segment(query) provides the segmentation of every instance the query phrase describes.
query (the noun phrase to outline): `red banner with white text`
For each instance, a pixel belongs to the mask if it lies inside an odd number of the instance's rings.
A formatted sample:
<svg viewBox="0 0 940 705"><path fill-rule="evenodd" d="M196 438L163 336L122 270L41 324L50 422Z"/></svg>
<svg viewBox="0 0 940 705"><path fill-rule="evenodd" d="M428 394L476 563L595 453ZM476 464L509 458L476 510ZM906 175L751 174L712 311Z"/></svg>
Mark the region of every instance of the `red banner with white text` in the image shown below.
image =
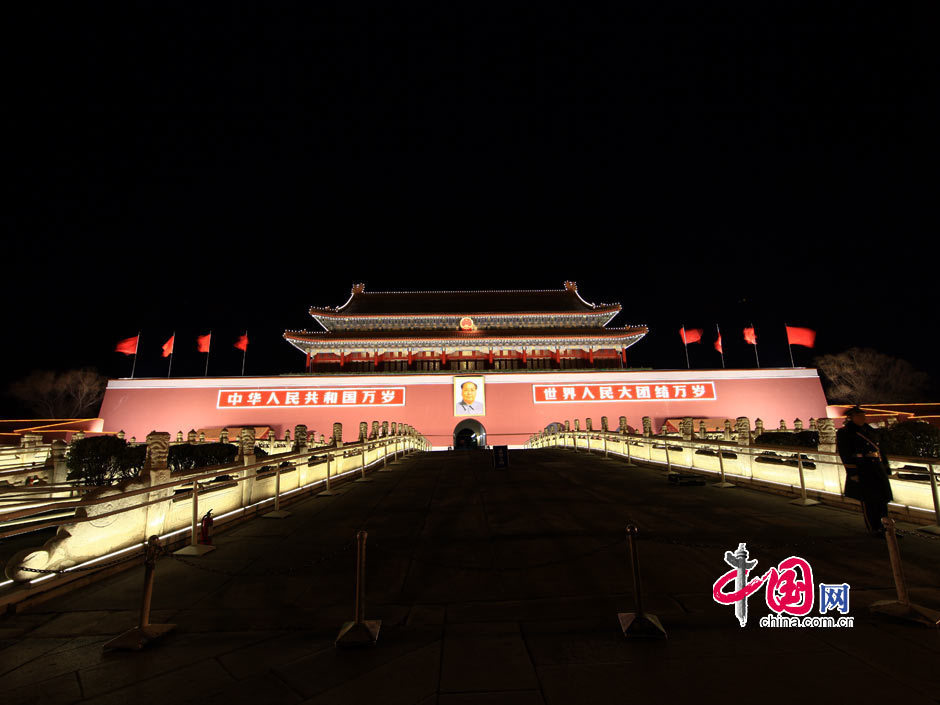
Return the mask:
<svg viewBox="0 0 940 705"><path fill-rule="evenodd" d="M533 385L533 397L535 403L609 402L680 401L696 400L711 401L718 399L714 381L695 381L678 383L666 382L635 383L607 385L601 384L579 384L563 385L537 384Z"/></svg>
<svg viewBox="0 0 940 705"><path fill-rule="evenodd" d="M220 389L218 393L217 409L269 408L298 407L296 408L374 406L378 407L401 406L405 405L405 387L365 387L361 388L314 388L240 389Z"/></svg>

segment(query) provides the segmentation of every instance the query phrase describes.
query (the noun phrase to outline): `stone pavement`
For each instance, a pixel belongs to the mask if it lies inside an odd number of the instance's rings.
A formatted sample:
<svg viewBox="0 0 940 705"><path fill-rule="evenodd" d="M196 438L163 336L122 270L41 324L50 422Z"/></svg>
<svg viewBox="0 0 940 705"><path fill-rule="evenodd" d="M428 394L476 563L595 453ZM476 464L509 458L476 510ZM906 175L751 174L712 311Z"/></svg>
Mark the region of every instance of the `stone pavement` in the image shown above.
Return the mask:
<svg viewBox="0 0 940 705"><path fill-rule="evenodd" d="M305 703L498 704L740 701L785 704L805 697L815 701L940 703L940 633L868 613L870 602L894 596L885 543L864 535L861 515L829 507L796 508L781 497L752 490L671 486L661 471L561 450L513 451L509 470L494 470L485 451L416 454L368 483L351 483L335 498L312 497L289 506L292 516L283 520L255 519L218 536L218 550L187 565L167 557L158 561L152 621L177 623L178 631L144 652L102 654L102 644L135 623L143 570L138 567L0 620L0 703ZM793 553L810 561L816 582L849 583L853 629L770 629L757 625L767 610L762 591L751 598L748 625L740 628L731 608L712 601L711 584L728 569L722 554L745 541L760 573ZM353 615L354 534L359 527L369 530L366 618L383 620L377 646L362 650L336 650L332 643L342 623ZM667 641L627 641L620 633L616 613L634 609L624 527L632 520L642 531L639 547L647 609L659 616L668 633ZM940 609L940 542L910 536L900 543L913 600Z"/></svg>

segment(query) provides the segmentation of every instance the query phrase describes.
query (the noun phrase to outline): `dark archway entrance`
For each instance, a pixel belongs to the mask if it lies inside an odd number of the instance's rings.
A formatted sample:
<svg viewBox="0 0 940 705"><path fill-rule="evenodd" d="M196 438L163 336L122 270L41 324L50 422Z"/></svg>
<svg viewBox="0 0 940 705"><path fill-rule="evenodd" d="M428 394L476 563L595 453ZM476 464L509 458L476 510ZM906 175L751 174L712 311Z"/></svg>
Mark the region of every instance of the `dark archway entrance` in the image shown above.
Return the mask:
<svg viewBox="0 0 940 705"><path fill-rule="evenodd" d="M477 421L473 419L466 419L457 424L454 430L454 450L484 448L486 445L486 432L484 427Z"/></svg>

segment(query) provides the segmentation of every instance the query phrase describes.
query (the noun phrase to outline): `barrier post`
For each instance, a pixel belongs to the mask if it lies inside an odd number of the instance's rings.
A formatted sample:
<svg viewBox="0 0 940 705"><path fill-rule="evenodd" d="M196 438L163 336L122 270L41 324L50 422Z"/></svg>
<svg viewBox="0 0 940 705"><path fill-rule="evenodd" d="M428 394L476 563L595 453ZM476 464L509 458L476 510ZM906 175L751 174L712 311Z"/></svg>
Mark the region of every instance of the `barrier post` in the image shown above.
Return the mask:
<svg viewBox="0 0 940 705"><path fill-rule="evenodd" d="M339 647L357 647L375 645L381 625L381 620L364 620L365 611L364 596L366 544L367 534L366 530L360 530L357 534L356 583L354 606L355 616L354 621L344 623L334 644Z"/></svg>
<svg viewBox="0 0 940 705"><path fill-rule="evenodd" d="M631 523L627 528L628 541L630 550L636 610L634 613L618 613L618 617L624 637L643 637L666 638L667 634L658 618L654 615L646 613L643 607L642 596L642 588L636 540L638 528Z"/></svg>
<svg viewBox="0 0 940 705"><path fill-rule="evenodd" d="M668 438L664 442L665 455L666 455L667 474L673 473L669 451Z"/></svg>
<svg viewBox="0 0 940 705"><path fill-rule="evenodd" d="M279 463L276 469L275 482L274 510L263 515L264 518L281 519L291 516L291 512L280 509L280 503L279 499L280 493L280 483L281 467Z"/></svg>
<svg viewBox="0 0 940 705"><path fill-rule="evenodd" d="M734 484L726 481L723 459L723 451L720 445L718 451L719 464L720 478L720 482L712 484L712 487L721 488L725 488L734 487Z"/></svg>
<svg viewBox="0 0 940 705"><path fill-rule="evenodd" d="M873 602L869 609L873 612L888 615L892 617L904 619L935 627L940 627L940 612L910 602L901 562L894 520L889 517L882 518L890 561L897 594L897 600L885 600Z"/></svg>
<svg viewBox="0 0 940 705"><path fill-rule="evenodd" d="M103 647L104 651L117 650L133 650L138 651L151 642L156 640L175 629L176 624L150 624L150 610L153 588L155 565L156 559L161 550L161 545L158 536L154 535L149 538L145 548L145 565L144 586L139 617L138 626L131 629L106 643Z"/></svg>
<svg viewBox="0 0 940 705"><path fill-rule="evenodd" d="M636 467L632 460L631 451L631 444L629 438L625 438L624 441L627 453L627 467Z"/></svg>
<svg viewBox="0 0 940 705"><path fill-rule="evenodd" d="M811 506L819 504L819 501L807 498L806 493L804 471L802 458L802 454L798 450L797 455L797 460L799 475L801 490L801 497L790 501L790 503L800 506Z"/></svg>
<svg viewBox="0 0 940 705"><path fill-rule="evenodd" d="M199 520L198 509L198 479L194 479L192 493L192 513L191 544L180 549L174 552L174 555L201 556L216 549L216 546L203 544L198 543L198 524Z"/></svg>
<svg viewBox="0 0 940 705"><path fill-rule="evenodd" d="M366 441L362 441L361 456L360 467L361 477L356 480L356 482L373 482L374 479L366 476L366 472L365 468L366 464L365 457L366 459Z"/></svg>
<svg viewBox="0 0 940 705"><path fill-rule="evenodd" d="M609 456L608 455L608 444L607 433L605 432L603 433L604 445L604 456L606 460Z"/></svg>
<svg viewBox="0 0 940 705"><path fill-rule="evenodd" d="M933 463L928 463L928 468L931 492L935 515L935 524L922 526L918 530L933 534L940 534L940 498L938 498L938 494L937 481Z"/></svg>
<svg viewBox="0 0 940 705"><path fill-rule="evenodd" d="M382 468L378 471L385 472L389 471L388 466L388 444L387 440L383 445Z"/></svg>
<svg viewBox="0 0 940 705"><path fill-rule="evenodd" d="M328 452L326 455L326 489L318 494L317 496L323 496L328 497L337 495L338 493L331 490L331 465L332 455Z"/></svg>

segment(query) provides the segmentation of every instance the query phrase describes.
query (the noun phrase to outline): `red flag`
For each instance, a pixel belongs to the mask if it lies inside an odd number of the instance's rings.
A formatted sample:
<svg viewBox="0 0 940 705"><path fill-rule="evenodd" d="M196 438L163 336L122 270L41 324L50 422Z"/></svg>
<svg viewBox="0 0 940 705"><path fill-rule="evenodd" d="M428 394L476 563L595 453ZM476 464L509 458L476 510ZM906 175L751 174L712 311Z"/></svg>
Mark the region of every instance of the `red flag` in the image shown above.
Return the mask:
<svg viewBox="0 0 940 705"><path fill-rule="evenodd" d="M747 327L743 329L744 337L745 341L748 343L756 346L757 343L755 329L752 327Z"/></svg>
<svg viewBox="0 0 940 705"><path fill-rule="evenodd" d="M175 334L174 334L163 344L162 348L163 352L162 355L164 358L169 357L173 353Z"/></svg>
<svg viewBox="0 0 940 705"><path fill-rule="evenodd" d="M247 351L248 341L249 343L247 333L239 337L234 347L243 351Z"/></svg>
<svg viewBox="0 0 940 705"><path fill-rule="evenodd" d="M717 339L714 344L715 349L720 353L723 354L721 335L719 331Z"/></svg>
<svg viewBox="0 0 940 705"><path fill-rule="evenodd" d="M680 336L684 344L700 342L703 333L702 329L692 329L686 330L684 327L680 329Z"/></svg>
<svg viewBox="0 0 940 705"><path fill-rule="evenodd" d="M115 351L128 355L136 355L137 351L139 336L131 337L120 341L116 346Z"/></svg>
<svg viewBox="0 0 940 705"><path fill-rule="evenodd" d="M197 346L198 352L203 353L208 353L210 348L211 337L211 333L201 336L197 336Z"/></svg>
<svg viewBox="0 0 940 705"><path fill-rule="evenodd" d="M816 332L812 329L801 327L796 327L786 326L788 344L792 345L794 344L812 348L814 347Z"/></svg>

